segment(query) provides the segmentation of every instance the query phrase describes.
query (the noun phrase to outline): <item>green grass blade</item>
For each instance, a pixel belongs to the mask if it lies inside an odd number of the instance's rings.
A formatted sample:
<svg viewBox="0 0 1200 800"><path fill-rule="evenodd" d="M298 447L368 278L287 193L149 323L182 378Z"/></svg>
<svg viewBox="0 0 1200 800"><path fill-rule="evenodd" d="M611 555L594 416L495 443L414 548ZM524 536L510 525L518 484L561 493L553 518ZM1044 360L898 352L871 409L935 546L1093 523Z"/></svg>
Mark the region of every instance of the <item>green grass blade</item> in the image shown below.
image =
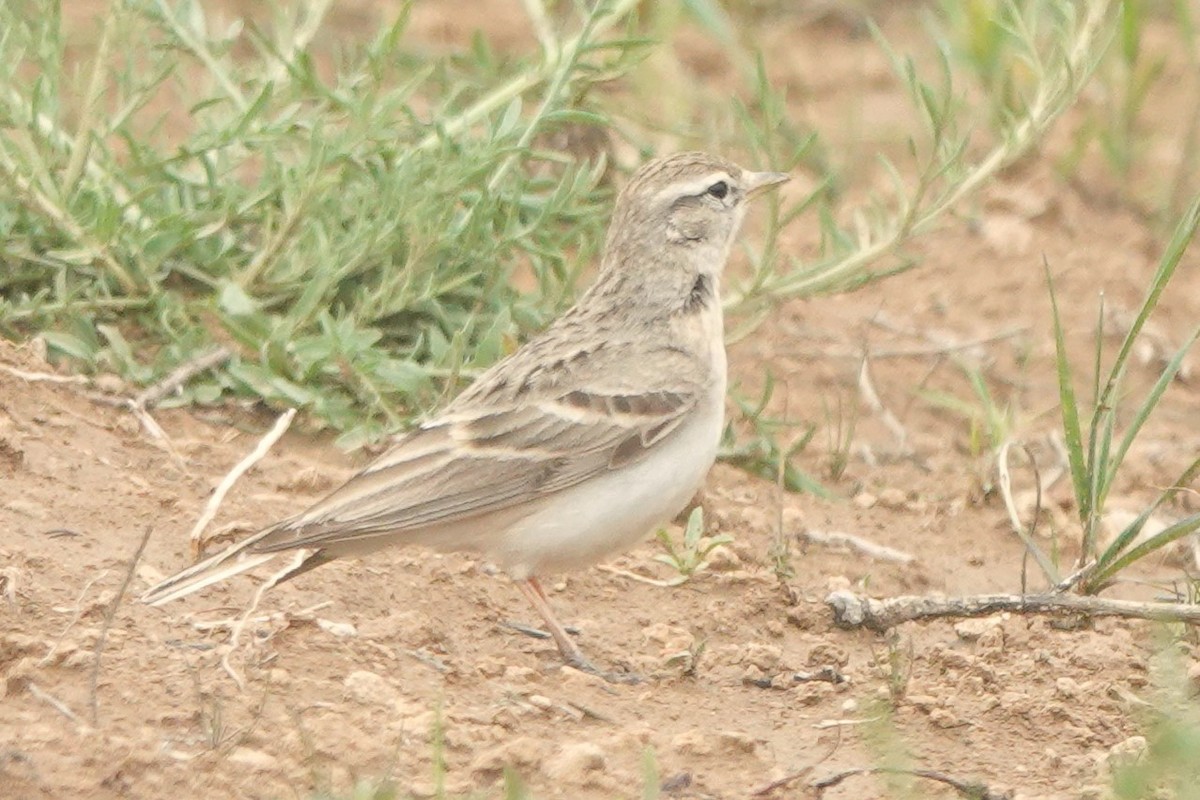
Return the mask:
<svg viewBox="0 0 1200 800"><path fill-rule="evenodd" d="M1200 474L1200 457L1197 457L1159 497L1119 534L1098 558L1092 572L1081 584L1081 591L1092 594L1102 588L1104 584L1117 570L1113 567L1127 547L1140 533L1148 519L1176 492L1190 486Z"/></svg>
<svg viewBox="0 0 1200 800"><path fill-rule="evenodd" d="M1108 466L1109 482L1114 478L1129 449L1168 387L1172 384L1178 375L1181 364L1193 345L1200 337L1200 326L1197 326L1163 369L1158 379L1137 410Z"/></svg>
<svg viewBox="0 0 1200 800"><path fill-rule="evenodd" d="M1200 222L1200 197L1196 197L1192 202L1178 223L1170 241L1165 250L1150 284L1147 294L1142 303L1135 318L1122 342L1110 371L1108 380L1097 402L1101 407L1110 405L1137 338L1149 317L1157 305L1165 288L1171 279Z"/></svg>
<svg viewBox="0 0 1200 800"><path fill-rule="evenodd" d="M1193 514L1177 522L1116 558L1102 568L1098 569L1089 577L1089 586L1100 587L1129 566L1150 554L1155 552L1169 544L1187 536L1200 531L1200 514Z"/></svg>
<svg viewBox="0 0 1200 800"><path fill-rule="evenodd" d="M1089 517L1092 507L1088 466L1084 455L1078 405L1074 390L1061 318L1048 262L1043 262L1051 304L1056 350L1056 370L1059 388L1059 396L1064 435L1073 487L1081 521L1085 521Z"/></svg>

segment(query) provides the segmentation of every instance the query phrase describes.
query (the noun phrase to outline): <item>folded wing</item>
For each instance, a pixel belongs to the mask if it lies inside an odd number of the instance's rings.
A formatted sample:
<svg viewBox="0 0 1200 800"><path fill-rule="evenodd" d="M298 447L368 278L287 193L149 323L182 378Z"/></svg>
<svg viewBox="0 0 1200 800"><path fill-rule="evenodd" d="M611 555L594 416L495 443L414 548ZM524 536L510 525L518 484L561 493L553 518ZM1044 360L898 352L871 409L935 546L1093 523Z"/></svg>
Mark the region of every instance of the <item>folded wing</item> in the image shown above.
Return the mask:
<svg viewBox="0 0 1200 800"><path fill-rule="evenodd" d="M272 528L252 545L251 552L268 553L297 548L320 548L372 537L456 522L521 504L575 485L604 472L636 462L679 427L699 398L687 390L646 392L639 394L574 391L501 409L486 405L456 410L413 431L355 477L308 510Z"/></svg>

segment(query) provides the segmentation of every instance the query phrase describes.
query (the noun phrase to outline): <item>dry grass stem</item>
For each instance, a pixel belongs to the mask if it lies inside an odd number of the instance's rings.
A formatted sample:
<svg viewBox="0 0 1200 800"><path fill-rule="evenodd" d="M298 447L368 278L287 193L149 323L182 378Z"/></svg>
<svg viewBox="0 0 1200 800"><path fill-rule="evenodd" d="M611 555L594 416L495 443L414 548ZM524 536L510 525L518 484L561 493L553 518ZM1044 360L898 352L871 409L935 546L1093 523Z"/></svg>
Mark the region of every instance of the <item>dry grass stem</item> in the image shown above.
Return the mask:
<svg viewBox="0 0 1200 800"><path fill-rule="evenodd" d="M668 588L680 585L687 580L686 576L680 575L667 579L656 579L627 570L609 565L600 565L596 568L610 574L660 588Z"/></svg>
<svg viewBox="0 0 1200 800"><path fill-rule="evenodd" d="M242 674L232 665L231 657L236 650L243 630L260 604L265 593L291 574L307 558L308 552L303 550L295 553L286 566L275 573L258 587L251 602L247 607L240 618L230 626L230 634L225 651L221 658L221 666L242 691L246 688ZM280 418L287 417L290 423L289 413L294 415L295 410L291 409ZM280 427L277 422L276 428Z"/></svg>
<svg viewBox="0 0 1200 800"><path fill-rule="evenodd" d="M27 382L44 382L60 384L73 384L77 385L90 383L88 377L81 375L61 375L53 373L35 372L28 371L7 365L0 364L0 370L14 377Z"/></svg>
<svg viewBox="0 0 1200 800"><path fill-rule="evenodd" d="M146 409L152 407L171 394L177 391L198 374L223 364L230 360L233 354L229 348L220 346L181 364L164 377L141 392L131 401L136 408Z"/></svg>
<svg viewBox="0 0 1200 800"><path fill-rule="evenodd" d="M867 556L876 560L902 564L910 564L916 561L916 556L901 550L878 544L858 536L842 532L831 532L812 530L807 530L797 534L803 541L821 546L844 548Z"/></svg>
<svg viewBox="0 0 1200 800"><path fill-rule="evenodd" d="M888 774L912 776L944 784L951 787L961 795L972 800L1011 800L1012 793L993 790L986 785L978 782L961 780L937 771L918 769L900 769L888 767L866 767L845 770L813 782L809 787L815 791L817 797L823 796L826 789L832 788L855 776Z"/></svg>
<svg viewBox="0 0 1200 800"><path fill-rule="evenodd" d="M26 687L30 695L46 703L69 720L75 723L81 723L82 721L65 703L46 692L32 682L28 682Z"/></svg>
<svg viewBox="0 0 1200 800"><path fill-rule="evenodd" d="M908 434L906 429L896 416L881 401L875 389L870 373L870 355L864 351L861 356L861 363L858 384L860 394L867 406L879 416L884 424L893 434L896 438L898 451L905 455L911 454L912 450L908 444Z"/></svg>
<svg viewBox="0 0 1200 800"><path fill-rule="evenodd" d="M1004 442L997 455L998 485L1012 528L1025 545L1026 551L1035 559L1046 578L1053 584L1058 580L1058 570L1034 542L1032 529L1036 524L1037 517L1041 509L1042 488L1043 484L1035 464L1031 461L1035 474L1035 486L1036 496L1034 504L1034 519L1029 530L1021 521L1016 501L1013 495L1009 456L1013 443L1011 439Z"/></svg>
<svg viewBox="0 0 1200 800"><path fill-rule="evenodd" d="M873 724L882 721L884 717L878 716L873 717L848 719L829 719L814 723L812 727L817 730L821 730L832 729L839 730L846 727L850 727Z"/></svg>
<svg viewBox="0 0 1200 800"><path fill-rule="evenodd" d="M107 639L116 611L128 589L153 530L152 526L147 526L130 563L118 592L109 605L94 650L89 681L89 700L91 723L95 725L98 719L98 682L102 656L106 645Z"/></svg>
<svg viewBox="0 0 1200 800"><path fill-rule="evenodd" d="M231 629L239 624L259 624L286 619L295 620L316 620L315 613L332 605L333 601L323 601L312 606L307 607L297 612L290 612L279 611L243 620L241 617L212 620L197 620L190 623L195 630L206 632L224 628Z"/></svg>
<svg viewBox="0 0 1200 800"><path fill-rule="evenodd" d="M772 781L750 792L750 797L760 797L771 794L776 790L794 783L810 774L817 767L833 756L841 746L841 729L838 727L836 736L826 752L814 762L781 778Z"/></svg>
<svg viewBox="0 0 1200 800"><path fill-rule="evenodd" d="M295 408L290 408L279 417L270 431L262 437L252 452L235 465L218 485L205 507L203 512L190 533L189 540L193 557L198 559L204 548L203 532L215 517L226 495L235 483L255 464L265 456L270 449L286 432L297 412Z"/></svg>
<svg viewBox="0 0 1200 800"><path fill-rule="evenodd" d="M1028 326L1012 326L993 333L970 339L933 342L927 345L899 346L872 349L870 355L873 360L888 358L917 358L949 355L1022 336L1030 331ZM842 358L859 360L863 357L862 347L843 345L825 349L819 354L827 358Z"/></svg>
<svg viewBox="0 0 1200 800"><path fill-rule="evenodd" d="M46 654L39 662L39 668L50 664L69 631L78 623L84 612L83 601L95 583L108 575L106 570L86 582L80 591L71 610L72 614L70 619L51 645Z"/></svg>

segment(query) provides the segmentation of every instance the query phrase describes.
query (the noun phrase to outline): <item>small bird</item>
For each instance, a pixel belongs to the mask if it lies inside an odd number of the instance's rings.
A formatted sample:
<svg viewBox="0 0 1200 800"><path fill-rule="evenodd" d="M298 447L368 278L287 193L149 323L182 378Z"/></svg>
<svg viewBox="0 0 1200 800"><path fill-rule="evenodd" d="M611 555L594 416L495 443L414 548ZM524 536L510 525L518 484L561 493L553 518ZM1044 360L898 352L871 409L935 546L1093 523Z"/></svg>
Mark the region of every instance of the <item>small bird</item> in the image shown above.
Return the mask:
<svg viewBox="0 0 1200 800"><path fill-rule="evenodd" d="M146 591L141 600L156 605L179 598L291 552L294 560L266 586L272 586L341 556L357 556L388 546L414 544L445 551L475 551L504 569L539 613L568 665L598 673L555 617L537 576L588 566L635 544L657 525L678 515L701 486L716 456L723 427L726 367L719 285L730 249L751 197L788 179L784 173L747 171L726 160L698 151L651 160L637 171L616 200L597 279L576 304L538 336L484 372L442 411L402 436L377 459L314 505L167 579Z"/></svg>

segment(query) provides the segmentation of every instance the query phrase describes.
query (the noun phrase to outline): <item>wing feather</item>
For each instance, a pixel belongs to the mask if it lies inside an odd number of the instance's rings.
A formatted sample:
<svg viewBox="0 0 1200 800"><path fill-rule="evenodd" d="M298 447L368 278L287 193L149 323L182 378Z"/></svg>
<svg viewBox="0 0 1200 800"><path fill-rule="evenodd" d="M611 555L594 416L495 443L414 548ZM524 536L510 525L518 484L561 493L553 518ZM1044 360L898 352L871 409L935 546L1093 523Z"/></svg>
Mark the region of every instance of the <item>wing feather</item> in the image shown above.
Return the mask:
<svg viewBox="0 0 1200 800"><path fill-rule="evenodd" d="M574 391L543 400L499 409L487 406L457 410L444 420L434 420L402 437L389 451L309 510L276 526L252 547L254 552L267 553L300 547L319 548L359 539L454 522L505 509L578 484L608 470L635 463L679 426L699 400L693 391L658 391L641 394Z"/></svg>

